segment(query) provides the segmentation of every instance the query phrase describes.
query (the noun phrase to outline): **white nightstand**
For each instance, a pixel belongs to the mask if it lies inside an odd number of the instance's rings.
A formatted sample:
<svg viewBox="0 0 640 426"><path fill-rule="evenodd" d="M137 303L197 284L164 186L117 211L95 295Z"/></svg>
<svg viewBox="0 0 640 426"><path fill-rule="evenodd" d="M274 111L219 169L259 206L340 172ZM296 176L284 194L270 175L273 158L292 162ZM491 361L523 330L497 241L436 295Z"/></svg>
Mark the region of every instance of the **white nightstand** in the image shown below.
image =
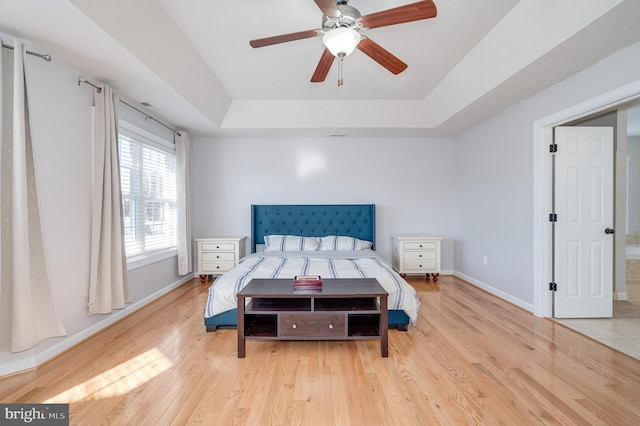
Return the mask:
<svg viewBox="0 0 640 426"><path fill-rule="evenodd" d="M197 257L198 263L197 268L197 272L203 284L207 278L210 282L214 275L219 275L232 269L246 253L246 236L219 236L207 238L199 238L195 240L197 245Z"/></svg>
<svg viewBox="0 0 640 426"><path fill-rule="evenodd" d="M425 274L427 279L431 276L434 282L436 282L441 271L441 243L442 237L426 235L392 235L392 266L403 278L408 274Z"/></svg>

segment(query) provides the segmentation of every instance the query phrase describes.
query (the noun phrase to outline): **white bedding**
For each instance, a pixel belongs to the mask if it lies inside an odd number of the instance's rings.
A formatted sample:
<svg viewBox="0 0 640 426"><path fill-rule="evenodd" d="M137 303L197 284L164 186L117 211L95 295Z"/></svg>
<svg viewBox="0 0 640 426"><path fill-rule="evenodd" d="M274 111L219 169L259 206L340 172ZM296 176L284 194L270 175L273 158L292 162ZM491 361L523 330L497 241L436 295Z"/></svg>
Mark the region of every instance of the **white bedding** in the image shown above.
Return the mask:
<svg viewBox="0 0 640 426"><path fill-rule="evenodd" d="M412 324L416 325L419 301L414 289L388 265L380 255L371 250L355 250L350 251L263 252L252 254L242 259L238 266L217 278L210 288L204 316L208 318L238 307L236 295L252 278L292 278L297 275L319 275L323 278L376 278L388 294L388 310L403 310L408 316Z"/></svg>

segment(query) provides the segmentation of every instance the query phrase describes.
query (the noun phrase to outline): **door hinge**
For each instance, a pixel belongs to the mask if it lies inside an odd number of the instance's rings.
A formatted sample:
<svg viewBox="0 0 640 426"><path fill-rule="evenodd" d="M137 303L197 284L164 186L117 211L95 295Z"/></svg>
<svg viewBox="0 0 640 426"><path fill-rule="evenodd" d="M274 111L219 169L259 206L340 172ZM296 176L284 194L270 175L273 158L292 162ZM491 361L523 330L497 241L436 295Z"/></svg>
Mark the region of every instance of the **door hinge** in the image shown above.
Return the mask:
<svg viewBox="0 0 640 426"><path fill-rule="evenodd" d="M552 291L557 291L557 284L553 282L550 282L549 285L549 290Z"/></svg>
<svg viewBox="0 0 640 426"><path fill-rule="evenodd" d="M552 213L550 214L549 215L549 221L552 222L557 222L557 214L553 213Z"/></svg>
<svg viewBox="0 0 640 426"><path fill-rule="evenodd" d="M551 150L548 152L552 153L556 153L558 148L557 144L550 144L549 149Z"/></svg>

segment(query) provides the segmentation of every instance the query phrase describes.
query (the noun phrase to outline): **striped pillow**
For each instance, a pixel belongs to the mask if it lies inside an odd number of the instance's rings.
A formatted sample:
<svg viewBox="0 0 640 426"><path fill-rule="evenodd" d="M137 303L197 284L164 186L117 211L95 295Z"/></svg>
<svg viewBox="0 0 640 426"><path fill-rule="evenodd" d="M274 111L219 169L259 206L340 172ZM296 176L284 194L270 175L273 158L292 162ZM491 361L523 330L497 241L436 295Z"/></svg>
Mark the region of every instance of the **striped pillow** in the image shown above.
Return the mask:
<svg viewBox="0 0 640 426"><path fill-rule="evenodd" d="M315 237L307 237L287 235L269 235L264 237L265 243L265 251L317 251L319 248L319 240Z"/></svg>
<svg viewBox="0 0 640 426"><path fill-rule="evenodd" d="M326 236L320 238L320 246L319 250L325 251L330 250L367 250L372 248L372 242L346 236Z"/></svg>

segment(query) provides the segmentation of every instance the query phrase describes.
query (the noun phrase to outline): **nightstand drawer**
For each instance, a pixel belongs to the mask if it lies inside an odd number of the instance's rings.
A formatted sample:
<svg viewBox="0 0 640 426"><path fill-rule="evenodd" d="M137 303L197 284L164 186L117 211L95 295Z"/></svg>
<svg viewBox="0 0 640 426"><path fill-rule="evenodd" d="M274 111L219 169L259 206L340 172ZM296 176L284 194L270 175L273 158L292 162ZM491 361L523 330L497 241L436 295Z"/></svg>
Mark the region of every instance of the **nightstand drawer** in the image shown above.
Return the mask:
<svg viewBox="0 0 640 426"><path fill-rule="evenodd" d="M279 335L289 337L342 337L346 335L345 328L345 318L344 314L323 314L280 314L280 320Z"/></svg>
<svg viewBox="0 0 640 426"><path fill-rule="evenodd" d="M202 252L202 258L203 262L220 261L235 261L235 253L231 252Z"/></svg>
<svg viewBox="0 0 640 426"><path fill-rule="evenodd" d="M405 251L406 250L436 250L438 245L438 243L433 241L421 241L417 242L411 241L413 242L404 242L403 246Z"/></svg>
<svg viewBox="0 0 640 426"><path fill-rule="evenodd" d="M410 252L406 252L404 256L405 260L436 260L437 258L437 253L434 251L414 251Z"/></svg>
<svg viewBox="0 0 640 426"><path fill-rule="evenodd" d="M231 269L235 266L235 262L232 260L230 261L213 261L209 262L205 261L202 262L202 272L207 273L214 273L223 272L227 271Z"/></svg>
<svg viewBox="0 0 640 426"><path fill-rule="evenodd" d="M425 270L436 270L437 266L436 260L423 260L425 261L417 260L406 260L404 263L404 268L406 271Z"/></svg>
<svg viewBox="0 0 640 426"><path fill-rule="evenodd" d="M232 243L226 243L222 242L224 243L202 243L202 251L234 251L236 248L236 244Z"/></svg>

